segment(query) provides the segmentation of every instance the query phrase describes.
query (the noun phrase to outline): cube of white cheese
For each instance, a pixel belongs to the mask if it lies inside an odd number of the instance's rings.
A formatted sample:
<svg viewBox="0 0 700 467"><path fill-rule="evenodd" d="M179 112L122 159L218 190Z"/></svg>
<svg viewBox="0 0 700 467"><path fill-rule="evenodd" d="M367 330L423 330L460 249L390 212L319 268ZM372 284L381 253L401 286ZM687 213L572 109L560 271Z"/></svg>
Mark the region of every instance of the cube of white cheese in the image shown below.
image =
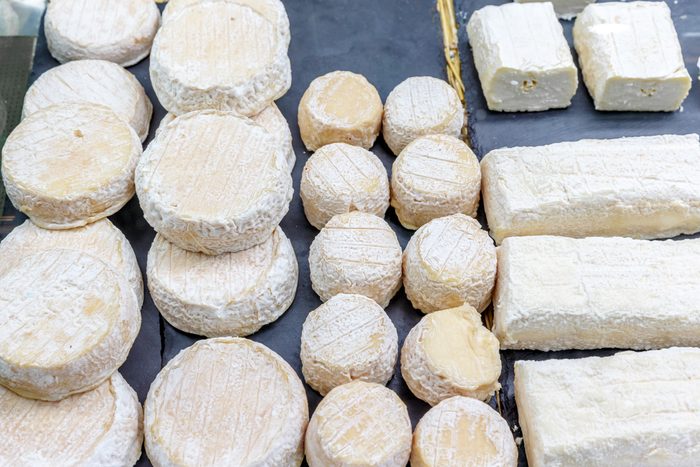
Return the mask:
<svg viewBox="0 0 700 467"><path fill-rule="evenodd" d="M585 82L597 110L624 111L673 111L678 109L688 94L691 87L691 78L685 66L681 48L668 5L663 2L649 2L639 1L630 3L614 2L588 5L578 17L573 28L574 41Z"/></svg>
<svg viewBox="0 0 700 467"><path fill-rule="evenodd" d="M561 19L566 20L570 20L583 11L584 8L588 5L595 2L597 0L551 0L556 14ZM514 0L518 3L545 2L549 0Z"/></svg>
<svg viewBox="0 0 700 467"><path fill-rule="evenodd" d="M499 6L487 6L474 12L467 25L467 29L475 64L489 109L496 111L540 111L555 108L564 108L569 106L578 86L577 70L568 45L551 3L512 3Z"/></svg>

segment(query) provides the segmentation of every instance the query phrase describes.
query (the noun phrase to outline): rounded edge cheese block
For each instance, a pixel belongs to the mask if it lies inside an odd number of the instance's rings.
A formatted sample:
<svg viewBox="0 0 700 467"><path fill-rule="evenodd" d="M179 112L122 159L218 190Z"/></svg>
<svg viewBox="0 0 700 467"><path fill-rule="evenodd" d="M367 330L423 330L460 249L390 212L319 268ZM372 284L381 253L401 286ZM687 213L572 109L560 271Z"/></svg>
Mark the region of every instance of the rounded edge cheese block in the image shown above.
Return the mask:
<svg viewBox="0 0 700 467"><path fill-rule="evenodd" d="M265 346L246 339L230 337L202 340L182 351L163 368L151 386L144 406L144 427L146 453L155 467L178 465L187 466L222 465L251 466L300 466L303 458L303 437L308 421L308 405L303 385L294 371L282 358Z"/></svg>
<svg viewBox="0 0 700 467"><path fill-rule="evenodd" d="M368 149L373 145L380 131L383 111L382 101L375 87L362 75L346 71L335 71L316 78L310 84L299 103L298 112L298 119L301 136L306 148L311 151L332 143L346 143Z"/></svg>
<svg viewBox="0 0 700 467"><path fill-rule="evenodd" d="M464 122L464 109L456 91L445 81L431 77L423 76L408 78L393 89L387 98L384 109L383 126L383 136L387 144L394 154L398 155L410 142L419 137L431 134L447 134L459 138Z"/></svg>
<svg viewBox="0 0 700 467"><path fill-rule="evenodd" d="M231 112L199 111L183 115L167 125L148 146L136 170L136 188L145 219L168 240L183 249L213 255L244 250L263 242L269 237L286 213L293 193L292 182L281 146L264 128L247 118L238 116Z"/></svg>
<svg viewBox="0 0 700 467"><path fill-rule="evenodd" d="M153 0L51 0L48 5L45 18L44 29L49 50L52 56L62 63L74 60L87 59L96 59L107 60L125 66L136 64L149 54L152 42L160 23L160 11Z"/></svg>
<svg viewBox="0 0 700 467"><path fill-rule="evenodd" d="M482 325L481 316L474 308L467 304L460 307L438 311L427 315L411 330L405 340L401 354L401 370L403 378L413 394L420 399L434 405L447 398L458 395L484 400L489 399L500 386L498 381L501 373L501 364L498 339L486 328Z"/></svg>
<svg viewBox="0 0 700 467"><path fill-rule="evenodd" d="M436 218L458 213L462 213L472 217L476 216L480 198L481 180L480 164L476 156L466 144L453 136L445 135L430 135L414 140L401 152L393 164L391 183L391 204L395 209L398 219L405 228L416 229Z"/></svg>
<svg viewBox="0 0 700 467"><path fill-rule="evenodd" d="M427 313L467 304L481 312L489 305L494 286L497 266L496 249L488 233L482 229L478 221L463 214L456 214L433 220L418 229L409 242L403 256L403 283L407 297L415 308Z"/></svg>
<svg viewBox="0 0 700 467"><path fill-rule="evenodd" d="M2 177L8 196L16 208L29 216L32 221L41 227L51 229L67 229L83 226L117 212L134 195L134 170L142 152L140 139L132 128L108 107L89 103L64 103L50 106L36 112L21 122L9 136L2 150Z"/></svg>
<svg viewBox="0 0 700 467"><path fill-rule="evenodd" d="M314 412L307 429L305 445L306 459L310 467L400 467L406 465L410 456L412 440L411 424L406 406L394 392L382 385L360 381L355 381L335 388L322 400Z"/></svg>
<svg viewBox="0 0 700 467"><path fill-rule="evenodd" d="M50 466L132 467L140 457L143 436L142 423L142 409L135 392L119 373L115 372L112 376L93 390L74 395L57 402L48 402L24 398L0 386L0 437L3 441L0 445L0 464L7 466Z"/></svg>
<svg viewBox="0 0 700 467"><path fill-rule="evenodd" d="M106 263L89 254L73 250L45 250L26 256L5 270L0 271L0 383L24 397L47 400L60 400L70 395L92 389L109 377L125 360L140 328L141 318L136 298L126 280Z"/></svg>
<svg viewBox="0 0 700 467"><path fill-rule="evenodd" d="M360 380L384 385L392 378L398 355L398 337L396 329L383 308L365 296L353 294L338 294L311 312L304 322L301 339L301 352L302 370L306 383L323 395L338 386L356 380Z"/></svg>
<svg viewBox="0 0 700 467"><path fill-rule="evenodd" d="M401 286L401 247L393 230L383 219L371 214L355 211L334 216L319 233L311 244L309 254L310 275L313 289L324 302L339 293L350 293L363 295L372 299L384 309Z"/></svg>
<svg viewBox="0 0 700 467"><path fill-rule="evenodd" d="M511 431L506 421L493 409L483 402L470 398L457 396L443 401L428 411L417 424L413 440L413 445L410 462L412 467L456 467L471 466L494 467L516 467L518 463L518 451Z"/></svg>
<svg viewBox="0 0 700 467"><path fill-rule="evenodd" d="M257 332L262 326L274 321L286 311L294 300L298 278L298 265L291 243L278 226L271 236L263 243L242 251L214 256L186 251L172 244L160 235L156 236L148 255L147 273L149 290L158 309L171 325L185 332L211 337L224 336L244 336Z"/></svg>
<svg viewBox="0 0 700 467"><path fill-rule="evenodd" d="M130 124L139 136L140 140L144 141L148 134L153 107L142 86L133 74L116 64L103 60L77 60L49 69L34 82L25 95L22 113L24 119L39 110L54 104L61 104L69 102L85 102L105 105Z"/></svg>
<svg viewBox="0 0 700 467"><path fill-rule="evenodd" d="M177 115L195 110L212 109L234 111L242 115L255 115L262 111L275 100L284 95L291 85L291 70L287 50L287 45L277 32L274 24L250 7L237 3L225 1L210 1L189 6L163 24L154 41L150 65L150 76L155 91L164 108Z"/></svg>
<svg viewBox="0 0 700 467"><path fill-rule="evenodd" d="M300 187L300 194L307 219L315 227L321 230L334 215L355 211L365 212L383 218L389 206L390 192L388 177L386 170L377 156L363 148L342 143L334 143L321 148L308 159L302 172Z"/></svg>

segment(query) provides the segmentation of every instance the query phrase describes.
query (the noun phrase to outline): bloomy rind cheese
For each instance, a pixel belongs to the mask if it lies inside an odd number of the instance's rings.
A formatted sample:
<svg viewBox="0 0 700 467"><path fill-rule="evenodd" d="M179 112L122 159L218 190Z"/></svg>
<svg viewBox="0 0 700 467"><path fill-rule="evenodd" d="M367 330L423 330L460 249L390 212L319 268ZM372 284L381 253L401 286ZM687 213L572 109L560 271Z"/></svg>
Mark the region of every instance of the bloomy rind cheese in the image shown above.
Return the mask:
<svg viewBox="0 0 700 467"><path fill-rule="evenodd" d="M557 17L564 20L571 20L581 13L586 6L597 1L595 0L551 0ZM546 0L514 0L519 3L542 2Z"/></svg>

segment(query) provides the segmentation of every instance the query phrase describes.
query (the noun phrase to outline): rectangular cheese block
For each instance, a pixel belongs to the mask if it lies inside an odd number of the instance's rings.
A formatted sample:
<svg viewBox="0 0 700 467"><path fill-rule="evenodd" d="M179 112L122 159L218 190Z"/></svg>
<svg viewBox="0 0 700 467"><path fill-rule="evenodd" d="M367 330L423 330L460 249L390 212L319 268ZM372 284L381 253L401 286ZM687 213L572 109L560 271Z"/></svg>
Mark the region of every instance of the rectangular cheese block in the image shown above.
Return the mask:
<svg viewBox="0 0 700 467"><path fill-rule="evenodd" d="M498 249L498 275L494 301L494 332L504 349L528 349L545 350L613 348L646 349L676 346L700 346L700 239L677 241L656 241L598 237L582 239L548 236L508 237Z"/></svg>
<svg viewBox="0 0 700 467"><path fill-rule="evenodd" d="M593 357L571 360L516 361L514 371L515 395L528 463L532 467L611 467L684 467L699 466L700 459L700 348L673 348L639 353L625 351L606 358Z"/></svg>
<svg viewBox="0 0 700 467"><path fill-rule="evenodd" d="M551 3L512 3L499 6L487 6L474 12L468 22L467 29L475 64L489 109L497 111L538 111L569 106L578 86L577 70L568 45Z"/></svg>
<svg viewBox="0 0 700 467"><path fill-rule="evenodd" d="M577 18L573 31L575 47L578 53L584 80L598 110L629 111L673 111L679 108L691 89L691 79L685 67L681 48L669 8L665 2L639 2L614 2L589 5Z"/></svg>
<svg viewBox="0 0 700 467"><path fill-rule="evenodd" d="M569 20L573 19L577 15L582 12L585 7L590 4L595 2L597 0L551 0L556 14L560 19ZM548 0L514 0L519 3L544 2Z"/></svg>
<svg viewBox="0 0 700 467"><path fill-rule="evenodd" d="M682 136L672 135L569 142L537 147L500 148L487 154L482 161L482 189L485 209L491 234L498 244L506 237L528 235L558 235L574 237L599 236L623 236L639 238L668 238L684 233L690 234L700 231L700 143L696 134Z"/></svg>

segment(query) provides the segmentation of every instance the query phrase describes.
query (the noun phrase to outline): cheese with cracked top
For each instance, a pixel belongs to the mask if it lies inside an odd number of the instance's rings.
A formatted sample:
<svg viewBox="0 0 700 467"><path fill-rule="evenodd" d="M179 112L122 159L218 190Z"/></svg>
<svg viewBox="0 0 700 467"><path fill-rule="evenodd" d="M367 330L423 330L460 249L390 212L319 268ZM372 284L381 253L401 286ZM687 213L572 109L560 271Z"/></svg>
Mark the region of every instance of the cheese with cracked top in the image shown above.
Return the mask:
<svg viewBox="0 0 700 467"><path fill-rule="evenodd" d="M551 0L557 17L564 20L571 20L581 13L586 6L595 2L597 0ZM544 2L549 0L513 0L520 3Z"/></svg>

